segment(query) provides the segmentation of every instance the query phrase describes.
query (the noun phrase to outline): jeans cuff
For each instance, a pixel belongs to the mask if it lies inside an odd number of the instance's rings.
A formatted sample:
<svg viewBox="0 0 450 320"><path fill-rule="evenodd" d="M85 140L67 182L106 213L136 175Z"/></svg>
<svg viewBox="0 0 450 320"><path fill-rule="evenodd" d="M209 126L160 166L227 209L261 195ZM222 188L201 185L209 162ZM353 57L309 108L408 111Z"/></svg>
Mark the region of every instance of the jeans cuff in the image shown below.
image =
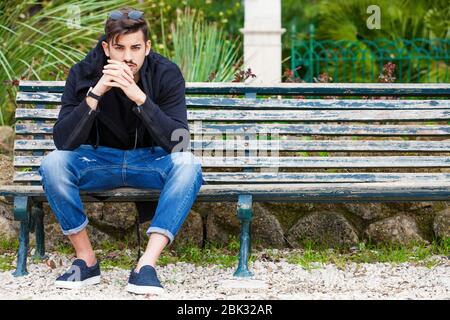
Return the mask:
<svg viewBox="0 0 450 320"><path fill-rule="evenodd" d="M89 222L87 216L85 220L79 227L78 227L68 230L67 231L62 229L63 234L66 235L72 235L77 233L81 231L87 226L88 222Z"/></svg>
<svg viewBox="0 0 450 320"><path fill-rule="evenodd" d="M161 228L157 227L150 227L147 231L146 233L149 237L151 233L157 233L162 234L168 237L169 238L169 242L168 245L169 245L173 242L174 238L174 236L171 232L166 229Z"/></svg>

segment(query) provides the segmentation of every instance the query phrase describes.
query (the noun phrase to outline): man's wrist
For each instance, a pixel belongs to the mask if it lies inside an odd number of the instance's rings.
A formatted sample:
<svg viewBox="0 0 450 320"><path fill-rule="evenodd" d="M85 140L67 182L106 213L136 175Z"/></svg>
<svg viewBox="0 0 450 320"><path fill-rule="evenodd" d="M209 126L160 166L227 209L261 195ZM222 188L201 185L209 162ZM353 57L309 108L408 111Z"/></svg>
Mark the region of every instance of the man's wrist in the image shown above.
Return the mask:
<svg viewBox="0 0 450 320"><path fill-rule="evenodd" d="M102 96L104 93L103 91L96 86L92 88L91 92L98 96Z"/></svg>
<svg viewBox="0 0 450 320"><path fill-rule="evenodd" d="M102 96L100 95L98 95L93 92L93 88L91 87L88 91L87 95L88 97L92 97L94 99L98 101L100 101L100 100Z"/></svg>
<svg viewBox="0 0 450 320"><path fill-rule="evenodd" d="M135 103L138 105L136 106L140 106L144 104L147 97L145 93L143 93L141 97L139 97L136 101L135 99Z"/></svg>
<svg viewBox="0 0 450 320"><path fill-rule="evenodd" d="M96 111L98 103L99 102L95 99L89 96L87 96L86 99L86 103L92 110Z"/></svg>

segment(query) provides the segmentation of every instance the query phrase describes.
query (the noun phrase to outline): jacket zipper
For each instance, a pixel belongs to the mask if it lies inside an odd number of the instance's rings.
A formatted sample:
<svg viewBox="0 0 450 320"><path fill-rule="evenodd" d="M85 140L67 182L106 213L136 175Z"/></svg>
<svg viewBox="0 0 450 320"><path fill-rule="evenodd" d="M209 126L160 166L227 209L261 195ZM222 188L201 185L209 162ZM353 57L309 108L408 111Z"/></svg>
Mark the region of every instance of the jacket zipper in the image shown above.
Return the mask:
<svg viewBox="0 0 450 320"><path fill-rule="evenodd" d="M165 139L166 137L162 134L158 135L157 131L156 133L154 129L154 128L150 126L151 120L151 118L150 120L145 112L141 112L141 106L137 106L136 109L137 107L138 112L144 120L144 124L145 122L148 126L148 129L153 132L156 136L158 136L162 139L167 140ZM171 149L171 145L170 142L168 143L165 141L168 144L169 148L170 149Z"/></svg>

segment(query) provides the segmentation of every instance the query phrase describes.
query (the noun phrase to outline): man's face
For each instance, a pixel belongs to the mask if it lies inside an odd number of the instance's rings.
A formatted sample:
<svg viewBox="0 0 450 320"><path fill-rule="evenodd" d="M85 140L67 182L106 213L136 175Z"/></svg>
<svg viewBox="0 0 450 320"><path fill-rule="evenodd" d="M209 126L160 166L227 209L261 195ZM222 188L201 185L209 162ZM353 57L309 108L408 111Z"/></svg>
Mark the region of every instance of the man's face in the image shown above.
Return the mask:
<svg viewBox="0 0 450 320"><path fill-rule="evenodd" d="M132 33L117 36L115 40L111 40L109 44L103 41L102 44L105 54L105 55L110 57L110 59L121 61L127 63L130 67L134 75L138 74L139 71L142 66L146 56L150 53L151 44L149 40L145 43L143 31L139 31Z"/></svg>

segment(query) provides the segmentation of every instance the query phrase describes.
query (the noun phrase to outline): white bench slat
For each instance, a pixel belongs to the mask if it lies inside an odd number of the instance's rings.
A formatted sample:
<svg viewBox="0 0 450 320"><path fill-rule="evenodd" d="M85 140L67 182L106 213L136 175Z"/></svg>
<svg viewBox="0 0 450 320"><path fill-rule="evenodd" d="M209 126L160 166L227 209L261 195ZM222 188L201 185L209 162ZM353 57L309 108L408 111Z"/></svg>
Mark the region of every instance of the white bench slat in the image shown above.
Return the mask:
<svg viewBox="0 0 450 320"><path fill-rule="evenodd" d="M191 150L203 150L207 151L218 150L228 151L235 150L298 151L341 151L374 152L384 151L395 152L419 152L423 151L430 152L446 152L450 151L450 140L442 141L369 141L360 140L356 141L348 140L259 140L247 140L241 139L237 140L219 140L191 140ZM15 140L14 150L19 151L29 151L42 150L47 151L56 149L53 140L20 140Z"/></svg>
<svg viewBox="0 0 450 320"><path fill-rule="evenodd" d="M287 118L290 121L363 121L371 122L378 121L415 121L450 120L450 110L444 109L440 110L409 110L406 112L402 110L366 110L357 112L349 110L282 110L275 111L261 110L256 111L252 110L210 110L206 111L202 110L188 110L188 120L195 120L222 121L286 121ZM16 119L33 119L52 120L57 119L59 110L55 109L30 109L18 108L16 111Z"/></svg>
<svg viewBox="0 0 450 320"><path fill-rule="evenodd" d="M450 136L450 126L440 125L373 125L369 124L365 125L321 124L297 124L275 123L244 123L236 124L203 122L201 123L191 121L189 124L191 134L203 134L207 135L218 134L229 132L233 132L234 134L259 133L263 134L271 132L277 132L281 135L286 134L309 135L340 135L363 136ZM27 134L52 134L54 122L46 122L38 124L34 123L18 122L16 125L16 135Z"/></svg>

